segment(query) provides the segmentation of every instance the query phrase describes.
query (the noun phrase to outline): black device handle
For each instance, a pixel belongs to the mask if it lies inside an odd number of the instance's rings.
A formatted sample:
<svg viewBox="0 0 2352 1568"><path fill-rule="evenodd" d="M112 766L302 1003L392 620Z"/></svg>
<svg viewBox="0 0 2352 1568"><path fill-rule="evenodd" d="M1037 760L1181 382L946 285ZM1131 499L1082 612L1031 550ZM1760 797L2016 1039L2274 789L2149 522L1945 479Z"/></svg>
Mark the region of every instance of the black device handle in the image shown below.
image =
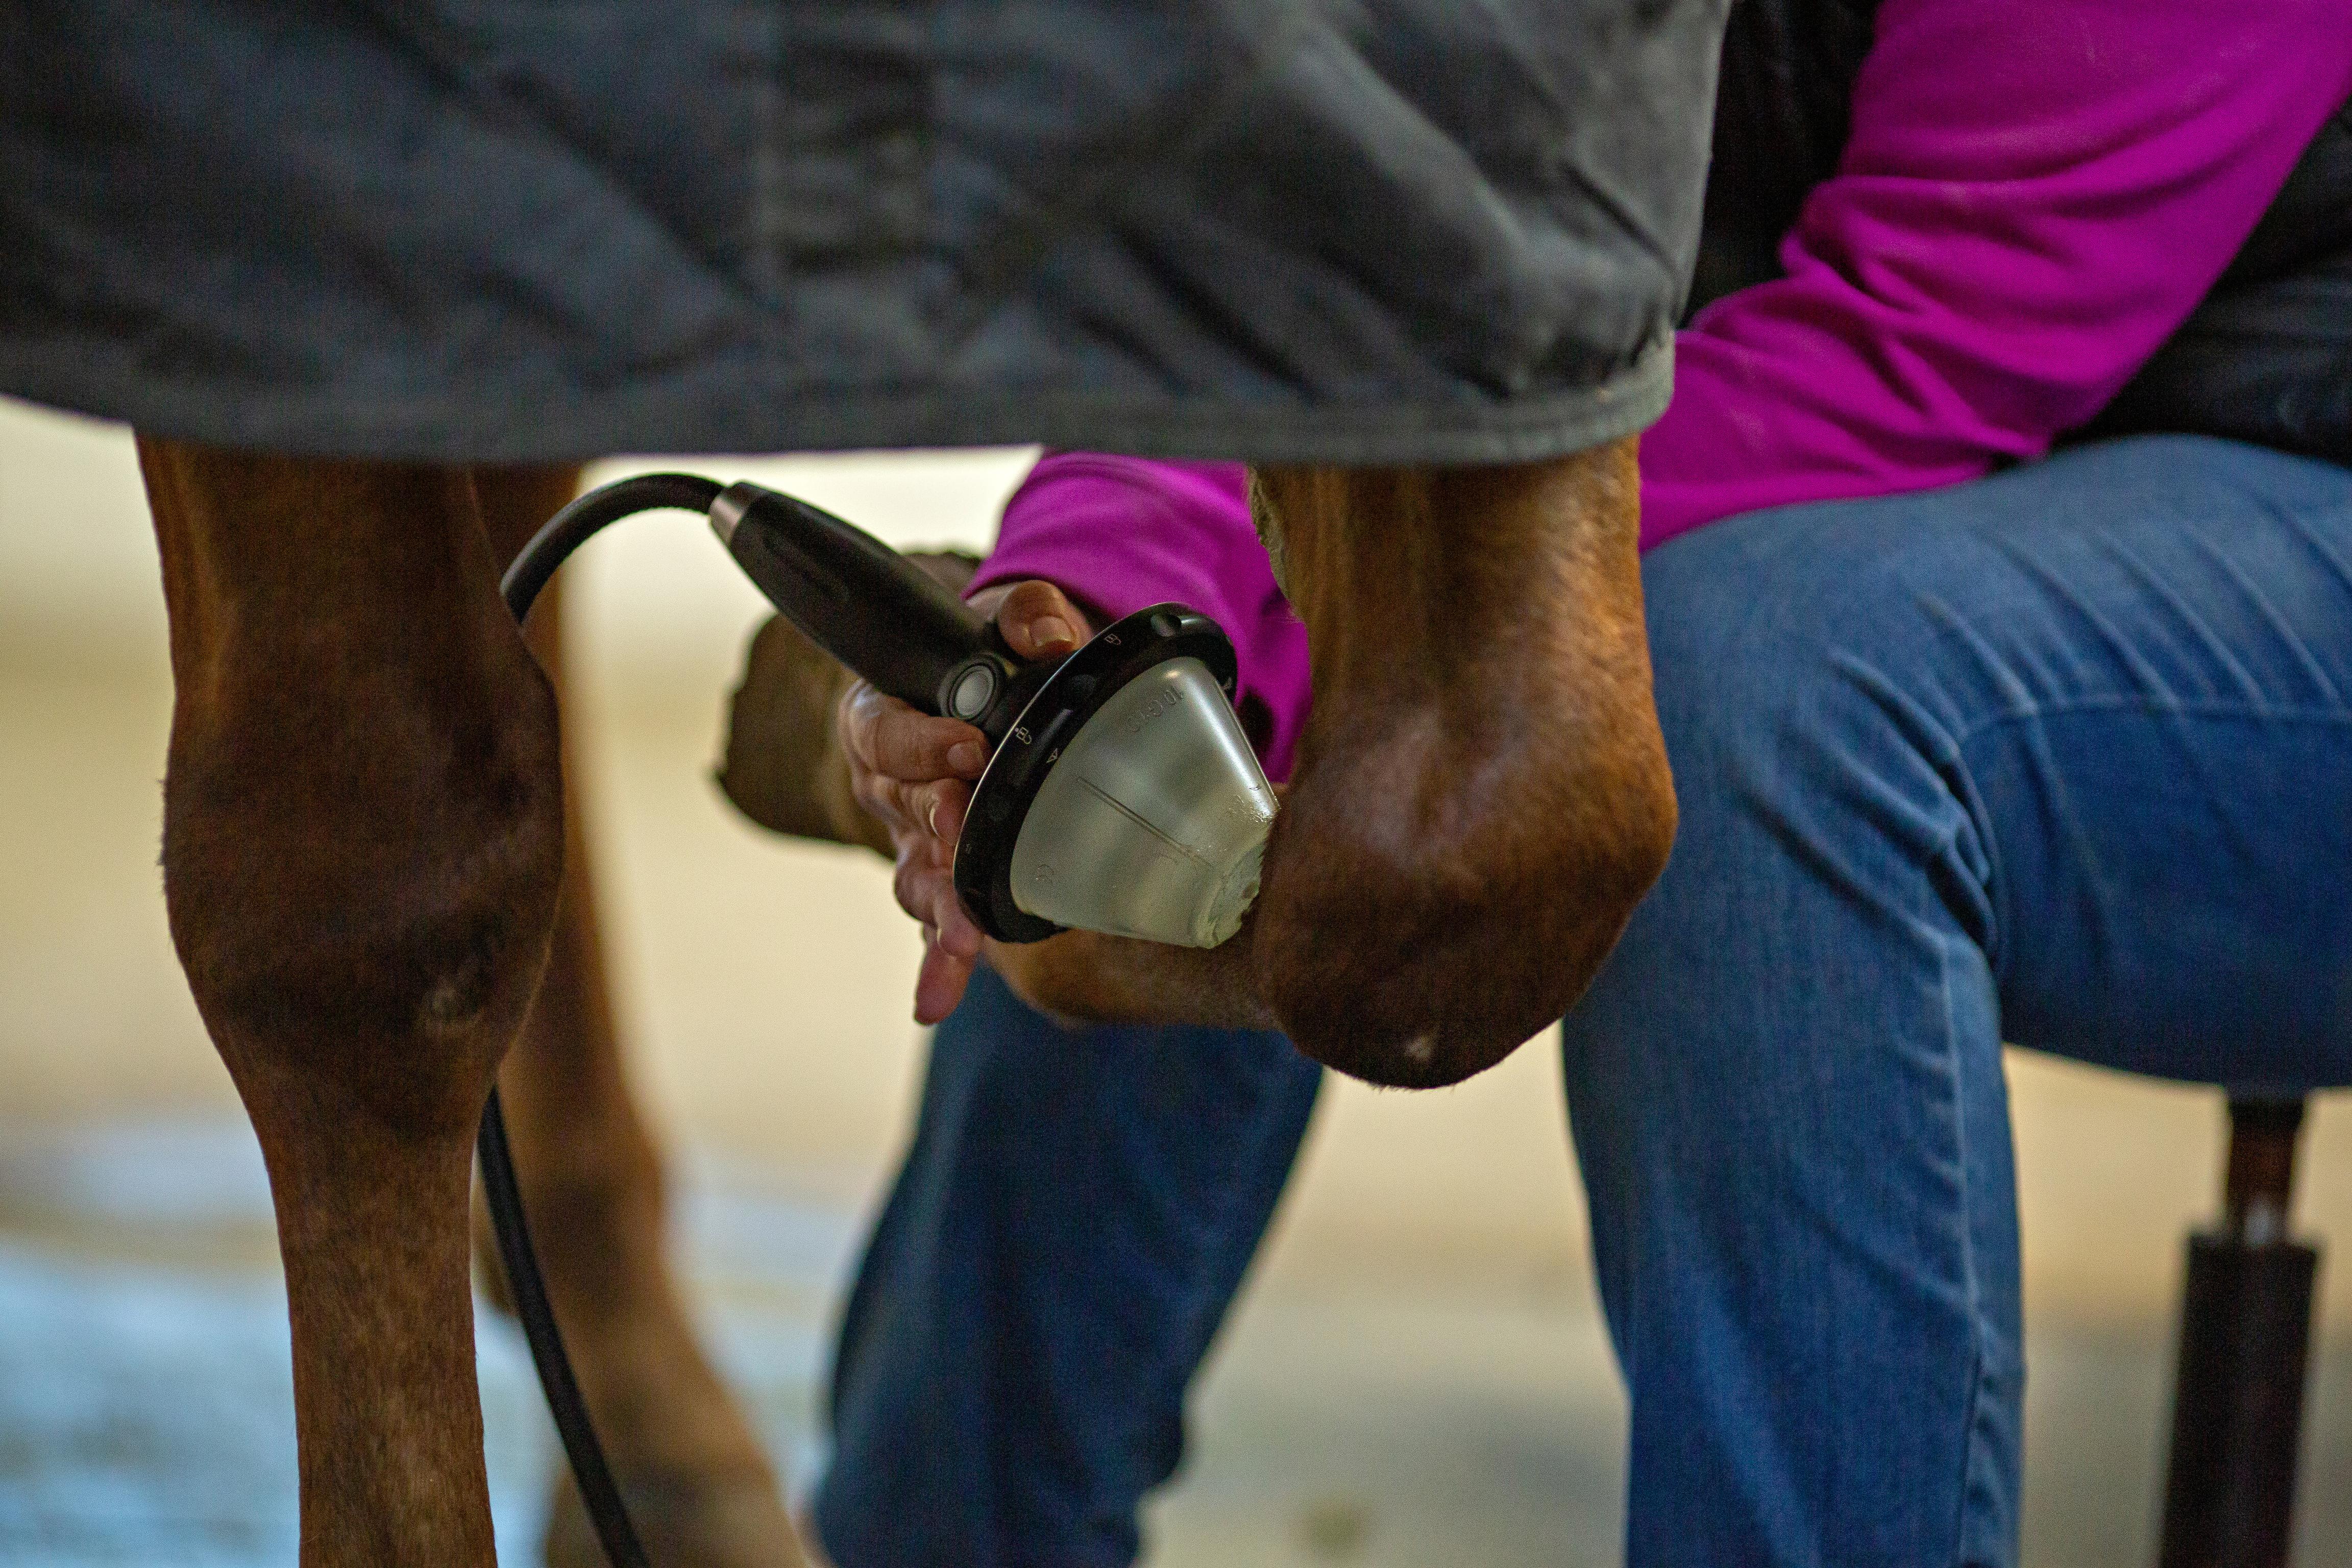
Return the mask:
<svg viewBox="0 0 2352 1568"><path fill-rule="evenodd" d="M892 549L854 525L805 501L744 480L726 489L709 508L710 521L730 552L759 588L805 636L879 689L930 715L942 711L942 684L950 671L982 654L1012 673L988 622Z"/></svg>

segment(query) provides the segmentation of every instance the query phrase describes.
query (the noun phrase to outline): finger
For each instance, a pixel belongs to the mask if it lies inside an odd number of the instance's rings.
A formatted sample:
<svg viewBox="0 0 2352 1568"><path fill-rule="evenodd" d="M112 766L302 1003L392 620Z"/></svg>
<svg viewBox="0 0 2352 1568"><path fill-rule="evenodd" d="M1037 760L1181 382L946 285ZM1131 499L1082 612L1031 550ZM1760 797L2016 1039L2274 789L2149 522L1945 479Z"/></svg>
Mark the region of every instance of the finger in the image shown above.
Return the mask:
<svg viewBox="0 0 2352 1568"><path fill-rule="evenodd" d="M945 777L977 778L986 763L986 740L976 727L950 719L926 715L860 680L844 693L835 726L855 769L859 767L899 779L921 782Z"/></svg>
<svg viewBox="0 0 2352 1568"><path fill-rule="evenodd" d="M945 779L930 784L917 786L915 804L921 812L921 820L931 837L939 841L942 850L951 854L964 824L971 792L970 785L959 779Z"/></svg>
<svg viewBox="0 0 2352 1568"><path fill-rule="evenodd" d="M963 904L950 878L933 907L932 924L938 934L938 945L950 955L964 959L977 958L983 948L983 935Z"/></svg>
<svg viewBox="0 0 2352 1568"><path fill-rule="evenodd" d="M919 854L902 855L894 878L894 892L903 910L918 921L943 949L957 957L975 957L981 952L984 936L964 905L954 885L951 868L948 861L929 862Z"/></svg>
<svg viewBox="0 0 2352 1568"><path fill-rule="evenodd" d="M996 611L996 621L1007 645L1017 657L1031 660L1065 656L1077 647L1085 618L1058 586L1041 580L1029 580L1013 586Z"/></svg>
<svg viewBox="0 0 2352 1568"><path fill-rule="evenodd" d="M962 903L946 862L933 863L919 853L902 853L894 875L894 896L903 910L933 934L939 947L960 959L978 956L985 937Z"/></svg>
<svg viewBox="0 0 2352 1568"><path fill-rule="evenodd" d="M955 957L936 945L928 946L917 980L914 1016L918 1024L927 1026L938 1024L952 1012L963 994L974 967L974 959Z"/></svg>
<svg viewBox="0 0 2352 1568"><path fill-rule="evenodd" d="M894 851L900 858L913 852L929 863L944 865L952 859L956 842L968 817L971 786L954 778L918 785L867 773L853 779L853 795L862 807L882 824L892 834Z"/></svg>
<svg viewBox="0 0 2352 1568"><path fill-rule="evenodd" d="M922 850L922 836L908 833L901 839L893 884L894 898L905 912L919 922L928 926L938 925L942 892L952 900L953 893L951 872Z"/></svg>
<svg viewBox="0 0 2352 1568"><path fill-rule="evenodd" d="M873 770L900 779L920 782L945 777L977 779L984 769L987 754L986 739L977 728L956 720L925 715L892 699L886 699L858 717L853 757Z"/></svg>
<svg viewBox="0 0 2352 1568"><path fill-rule="evenodd" d="M868 771L856 771L852 775L853 794L860 805L891 831L895 844L898 835L919 837L927 835L928 803L916 800L916 794L924 787ZM906 846L897 846L903 856Z"/></svg>

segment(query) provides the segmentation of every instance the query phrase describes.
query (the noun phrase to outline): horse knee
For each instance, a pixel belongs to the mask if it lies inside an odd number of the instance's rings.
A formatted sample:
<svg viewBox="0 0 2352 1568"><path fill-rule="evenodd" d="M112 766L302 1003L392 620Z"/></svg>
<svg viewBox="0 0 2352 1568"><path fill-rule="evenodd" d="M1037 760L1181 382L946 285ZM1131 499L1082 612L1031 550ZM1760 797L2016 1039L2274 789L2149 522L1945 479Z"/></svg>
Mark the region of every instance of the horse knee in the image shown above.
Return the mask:
<svg viewBox="0 0 2352 1568"><path fill-rule="evenodd" d="M520 1026L546 956L564 854L561 784L552 694L516 647L518 668L495 708L457 721L403 705L367 704L289 730L286 705L217 703L193 716L184 697L167 773L163 868L171 930L200 1011L259 1124L273 1109L371 1117L398 1136L464 1135L473 1127L499 1058Z"/></svg>

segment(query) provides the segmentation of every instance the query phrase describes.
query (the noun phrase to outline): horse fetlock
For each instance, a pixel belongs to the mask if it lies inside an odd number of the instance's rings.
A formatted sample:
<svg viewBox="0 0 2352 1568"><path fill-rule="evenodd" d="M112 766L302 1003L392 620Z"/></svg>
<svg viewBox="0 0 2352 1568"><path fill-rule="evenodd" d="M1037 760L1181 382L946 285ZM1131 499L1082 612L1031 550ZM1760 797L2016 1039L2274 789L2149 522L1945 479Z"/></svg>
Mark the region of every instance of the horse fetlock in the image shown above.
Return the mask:
<svg viewBox="0 0 2352 1568"><path fill-rule="evenodd" d="M584 1393L608 1443L616 1479L654 1562L702 1568L800 1568L803 1560L775 1475L760 1441L703 1352L667 1277L640 1275L625 1298L593 1305L562 1291L557 1304ZM542 1552L549 1568L589 1568L604 1561L568 1471L559 1473ZM560 1218L541 1228L554 1241Z"/></svg>
<svg viewBox="0 0 2352 1568"><path fill-rule="evenodd" d="M643 1468L623 1473L618 1483L634 1521L654 1561L684 1568L802 1568L806 1560L771 1471L761 1463L723 1468L699 1466L667 1472ZM549 1510L541 1556L547 1568L606 1568L607 1561L568 1470L559 1477Z"/></svg>
<svg viewBox="0 0 2352 1568"><path fill-rule="evenodd" d="M1643 895L1663 869L1674 831L1675 804L1662 749L1633 746L1598 773L1591 758L1528 757L1505 769L1466 770L1413 781L1396 753L1415 748L1372 743L1352 756L1326 755L1292 793L1269 848L1253 940L1254 988L1302 1051L1335 1068L1383 1086L1434 1088L1481 1072L1559 1017L1582 994Z"/></svg>

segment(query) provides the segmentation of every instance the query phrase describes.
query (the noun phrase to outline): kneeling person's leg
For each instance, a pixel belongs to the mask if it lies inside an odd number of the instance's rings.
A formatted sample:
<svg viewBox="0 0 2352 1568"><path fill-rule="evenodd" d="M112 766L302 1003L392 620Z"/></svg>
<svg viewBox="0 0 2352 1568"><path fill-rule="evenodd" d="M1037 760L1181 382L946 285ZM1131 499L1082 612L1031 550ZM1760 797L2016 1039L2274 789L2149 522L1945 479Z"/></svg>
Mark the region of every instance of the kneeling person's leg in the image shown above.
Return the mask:
<svg viewBox="0 0 2352 1568"><path fill-rule="evenodd" d="M916 1137L864 1258L842 1328L832 1394L835 1456L815 1503L816 1532L837 1568L886 1568L905 1563L1116 1565L1136 1557L1139 1500L1171 1474L1181 1454L1182 1396L1265 1230L1304 1133L1321 1071L1275 1032L1111 1026L1069 1029L1024 1006L984 967L957 1011L936 1031Z"/></svg>

